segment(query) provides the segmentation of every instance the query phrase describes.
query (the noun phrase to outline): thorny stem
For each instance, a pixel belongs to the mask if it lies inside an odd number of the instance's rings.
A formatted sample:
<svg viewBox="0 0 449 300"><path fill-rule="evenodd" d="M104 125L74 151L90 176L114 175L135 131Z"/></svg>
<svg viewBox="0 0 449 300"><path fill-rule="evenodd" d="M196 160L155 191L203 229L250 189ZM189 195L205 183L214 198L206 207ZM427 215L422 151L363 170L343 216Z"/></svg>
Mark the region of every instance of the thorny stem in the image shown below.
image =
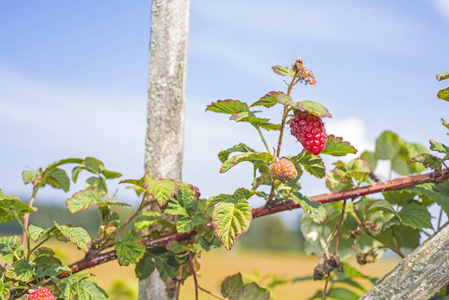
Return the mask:
<svg viewBox="0 0 449 300"><path fill-rule="evenodd" d="M336 240L334 248L334 255L338 254L337 253L338 245L339 244L340 232L341 228L345 213L345 210L346 200L344 200L341 213L340 219L336 229L337 233L336 234Z"/></svg>
<svg viewBox="0 0 449 300"><path fill-rule="evenodd" d="M226 300L228 300L227 299L220 296L201 287L198 283L198 282L193 264L190 253L189 254L189 263L192 273L194 279L195 287L195 299L198 300L198 289L200 289L205 292L219 299Z"/></svg>
<svg viewBox="0 0 449 300"><path fill-rule="evenodd" d="M386 191L402 189L403 188L429 182L438 183L442 182L448 178L449 174L449 170L445 170L443 174L438 171L425 174L403 177L392 180L388 182L378 183L371 186L344 191L318 195L310 197L312 201L324 203L334 202L370 194ZM116 250L100 253L95 256L80 260L69 265L73 274L86 269L117 259ZM189 239L198 233L194 230L184 233L175 233L148 240L142 242L148 249L165 245L171 241L179 241ZM263 206L252 210L252 214L253 218L261 217L284 211L296 209L302 207L298 204L291 201L270 208ZM397 249L387 245L380 241L385 247L390 249L397 253ZM62 278L67 277L70 273L62 273L57 278ZM368 230L367 234L373 238L379 241L379 239L373 235ZM211 221L204 226L212 226ZM359 219L359 225L361 224Z"/></svg>

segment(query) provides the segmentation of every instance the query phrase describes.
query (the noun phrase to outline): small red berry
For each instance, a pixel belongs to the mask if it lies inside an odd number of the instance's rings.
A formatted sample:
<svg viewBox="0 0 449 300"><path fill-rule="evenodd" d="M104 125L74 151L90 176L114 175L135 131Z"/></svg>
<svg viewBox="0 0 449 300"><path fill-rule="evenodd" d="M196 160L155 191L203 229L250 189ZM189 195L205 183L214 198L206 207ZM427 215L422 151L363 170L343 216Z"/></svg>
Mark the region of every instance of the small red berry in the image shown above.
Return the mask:
<svg viewBox="0 0 449 300"><path fill-rule="evenodd" d="M48 288L42 287L36 291L32 293L28 296L27 300L55 300L55 298Z"/></svg>
<svg viewBox="0 0 449 300"><path fill-rule="evenodd" d="M295 116L290 122L291 134L297 138L308 152L317 155L324 150L327 140L327 135L325 129L324 124L320 118L306 111L299 111Z"/></svg>
<svg viewBox="0 0 449 300"><path fill-rule="evenodd" d="M296 168L293 163L289 160L285 158L281 158L281 159L277 161L273 164L270 167L271 170L275 178L276 178L282 181L290 181L296 178L297 176L297 172Z"/></svg>

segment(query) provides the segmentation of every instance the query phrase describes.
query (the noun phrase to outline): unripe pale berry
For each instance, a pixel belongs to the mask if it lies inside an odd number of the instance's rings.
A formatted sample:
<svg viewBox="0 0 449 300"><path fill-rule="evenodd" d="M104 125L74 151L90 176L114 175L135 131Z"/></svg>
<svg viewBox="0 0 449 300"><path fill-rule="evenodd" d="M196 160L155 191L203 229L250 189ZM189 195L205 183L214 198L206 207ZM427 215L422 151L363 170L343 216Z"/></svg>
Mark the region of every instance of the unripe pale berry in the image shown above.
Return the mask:
<svg viewBox="0 0 449 300"><path fill-rule="evenodd" d="M271 171L275 178L280 180L283 181L290 181L296 178L297 176L297 172L296 168L293 163L289 160L285 158L280 159L270 166Z"/></svg>

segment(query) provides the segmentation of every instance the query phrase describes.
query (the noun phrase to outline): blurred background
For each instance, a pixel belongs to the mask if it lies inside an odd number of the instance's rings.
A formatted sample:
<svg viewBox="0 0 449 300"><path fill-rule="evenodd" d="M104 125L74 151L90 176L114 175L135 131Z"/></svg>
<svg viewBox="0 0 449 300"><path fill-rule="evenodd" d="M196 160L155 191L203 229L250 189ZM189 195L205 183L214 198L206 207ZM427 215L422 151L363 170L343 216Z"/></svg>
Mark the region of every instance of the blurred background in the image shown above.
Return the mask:
<svg viewBox="0 0 449 300"><path fill-rule="evenodd" d="M199 187L204 199L219 193L231 193L237 188L250 186L252 173L249 165L241 164L224 174L219 173L218 151L242 142L255 149L264 149L257 134L250 126L228 120L227 116L204 111L207 105L217 100L236 99L252 103L270 91L286 91L286 84L270 68L274 65L290 65L300 56L317 77L317 86L297 86L292 95L295 101L308 100L318 101L328 108L334 118L325 120L328 133L343 137L361 152L374 149L375 138L386 129L396 132L406 141L423 143L426 147L430 138L443 142L448 138L440 119L447 116L447 104L436 98L437 91L448 86L435 80L435 75L449 70L448 52L449 4L448 0L362 2L353 0L335 1L305 1L291 0L269 1L191 1L183 180ZM140 178L143 174L151 7L151 1L73 1L59 2L44 0L38 2L18 1L0 1L0 189L6 194L16 194L24 201L28 201L32 187L23 185L20 172L41 167L63 158L93 156L103 161L107 169L123 173L122 179ZM266 218L264 223L255 221L250 231L238 240L234 252L215 254L220 259L254 249L288 253L300 253L303 241L299 228L300 210ZM84 212L83 224L79 224L80 215L72 215L64 209L64 201L83 186L74 184L68 194L48 187L39 192L35 204L46 213L43 219L30 219L41 227L55 219L62 223L88 226L94 235L98 211ZM327 192L323 180L304 177L302 194L310 196ZM303 148L288 133L284 141L282 155L295 155ZM138 201L133 191L118 186L116 199L135 205ZM1 223L0 234L9 234L18 229ZM291 268L303 272L299 267L306 259L296 265L290 263L288 276L292 277ZM278 136L267 134L268 143L273 146ZM250 265L255 269L267 262L263 259ZM278 111L269 113L274 120L282 114ZM114 192L119 180L114 180L109 187ZM335 160L324 158L328 169ZM264 204L254 200L250 204L255 207ZM382 164L377 172L383 176ZM288 245L278 241L292 241ZM304 274L312 274L309 267ZM314 265L317 259L308 259Z"/></svg>

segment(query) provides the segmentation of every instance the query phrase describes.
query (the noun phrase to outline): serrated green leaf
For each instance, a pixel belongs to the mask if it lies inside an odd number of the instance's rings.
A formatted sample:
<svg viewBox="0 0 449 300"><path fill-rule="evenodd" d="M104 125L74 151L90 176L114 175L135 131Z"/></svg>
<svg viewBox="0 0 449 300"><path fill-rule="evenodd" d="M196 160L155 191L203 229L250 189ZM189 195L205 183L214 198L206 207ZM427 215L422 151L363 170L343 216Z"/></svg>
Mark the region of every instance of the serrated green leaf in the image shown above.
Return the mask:
<svg viewBox="0 0 449 300"><path fill-rule="evenodd" d="M277 65L278 66L273 66L272 68L275 73L282 76L294 76L295 74L295 72L289 67L288 66L284 67Z"/></svg>
<svg viewBox="0 0 449 300"><path fill-rule="evenodd" d="M276 124L270 123L267 122L267 123L260 124L259 126L264 129L267 130L279 130L281 129L281 125L280 124Z"/></svg>
<svg viewBox="0 0 449 300"><path fill-rule="evenodd" d="M14 196L7 196L4 200L0 200L0 223L7 222L14 220L18 218L22 218L26 213L30 213L34 210L31 208L25 203L17 199L16 200Z"/></svg>
<svg viewBox="0 0 449 300"><path fill-rule="evenodd" d="M437 97L440 99L447 101L449 101L449 88L445 88L447 89L443 89L439 91L438 90Z"/></svg>
<svg viewBox="0 0 449 300"><path fill-rule="evenodd" d="M299 108L308 112L321 118L327 117L332 118L332 116L329 112L328 109L321 104L317 102L308 100L304 100L299 102Z"/></svg>
<svg viewBox="0 0 449 300"><path fill-rule="evenodd" d="M113 179L121 177L122 175L121 173L105 170L104 169L101 173L105 176L106 179Z"/></svg>
<svg viewBox="0 0 449 300"><path fill-rule="evenodd" d="M103 170L105 170L103 162L93 157L86 157L83 164L86 168L88 170L94 173L99 175Z"/></svg>
<svg viewBox="0 0 449 300"><path fill-rule="evenodd" d="M91 238L85 229L80 227L75 227L63 225L60 225L54 221L55 226L63 236L74 244L80 249L87 253L92 242Z"/></svg>
<svg viewBox="0 0 449 300"><path fill-rule="evenodd" d="M59 274L66 273L70 274L72 273L71 269L67 266L60 265L56 264L51 264L53 265L47 265L44 269L44 275L52 278L58 276Z"/></svg>
<svg viewBox="0 0 449 300"><path fill-rule="evenodd" d="M64 170L57 168L55 169L54 169L46 179L47 183L51 185L52 187L56 188L60 188L64 190L67 193L70 187L70 180Z"/></svg>
<svg viewBox="0 0 449 300"><path fill-rule="evenodd" d="M243 288L244 285L241 273L237 273L237 274L230 276L226 277L224 281L222 282L221 287L221 291L222 295L226 298L232 299L236 299L238 298L239 290Z"/></svg>
<svg viewBox="0 0 449 300"><path fill-rule="evenodd" d="M155 199L156 199L158 203L161 207L171 198L178 192L178 185L176 181L172 180L154 180L148 179L147 173L144 177L144 181L143 184L146 191L149 194Z"/></svg>
<svg viewBox="0 0 449 300"><path fill-rule="evenodd" d="M123 180L119 182L119 184L126 183L132 184L131 185L126 187L128 189L134 189L137 195L139 196L143 193L145 192L145 188L143 187L144 177L140 178L142 179L133 179ZM145 176L148 176L151 181L151 177L148 172Z"/></svg>
<svg viewBox="0 0 449 300"><path fill-rule="evenodd" d="M239 163L244 161L248 161L253 162L260 161L268 163L268 162L272 161L273 157L271 154L263 152L264 153L254 152L247 152L235 156L228 159L224 162L220 170L221 173L227 172L230 169Z"/></svg>
<svg viewBox="0 0 449 300"><path fill-rule="evenodd" d="M29 224L28 230L30 237L33 241L37 242L48 230L48 229L46 230L42 228L35 226L32 223L30 226Z"/></svg>
<svg viewBox="0 0 449 300"><path fill-rule="evenodd" d="M105 291L95 283L90 280L83 280L79 283L78 296L79 300L105 300L109 299L109 297Z"/></svg>
<svg viewBox="0 0 449 300"><path fill-rule="evenodd" d="M393 245L397 242L398 245L401 252L406 256L412 252L417 248L419 244L420 234L420 230L412 228L408 226L398 225L394 225L384 230L377 234L377 236L380 240L389 245Z"/></svg>
<svg viewBox="0 0 449 300"><path fill-rule="evenodd" d="M291 160L297 163L298 164L302 165L307 172L315 176L315 177L322 178L325 176L325 168L324 163L321 158L321 157L314 155L304 150L300 153L300 154L291 158Z"/></svg>
<svg viewBox="0 0 449 300"><path fill-rule="evenodd" d="M230 115L241 112L249 111L249 108L247 104L238 100L233 100L230 99L226 100L219 100L207 106L206 111L208 110L211 111L219 113L232 114Z"/></svg>
<svg viewBox="0 0 449 300"><path fill-rule="evenodd" d="M424 154L421 154L411 158L408 162L409 163L419 163L423 164L425 168L430 168L436 171L437 170L441 170L442 168L442 164L439 158L430 154L426 153L422 153Z"/></svg>
<svg viewBox="0 0 449 300"><path fill-rule="evenodd" d="M137 232L149 227L153 225L154 224L158 224L161 219L161 215L157 212L152 211L141 215L136 219L134 225Z"/></svg>
<svg viewBox="0 0 449 300"><path fill-rule="evenodd" d="M397 154L399 150L402 143L398 135L390 131L385 131L376 139L375 154L378 159L385 159L392 160Z"/></svg>
<svg viewBox="0 0 449 300"><path fill-rule="evenodd" d="M446 80L444 79L449 79L449 72L445 72L447 73L441 73L436 75L436 79L439 81Z"/></svg>
<svg viewBox="0 0 449 300"><path fill-rule="evenodd" d="M177 219L176 224L177 232L179 233L183 233L191 231L195 226L200 225L204 223L201 217L197 215L196 215L192 217L188 216L184 216Z"/></svg>
<svg viewBox="0 0 449 300"><path fill-rule="evenodd" d="M397 212L395 210L392 204L386 200L380 199L379 200L375 200L370 202L367 206L365 210L366 214L369 214L380 210L394 215L399 216Z"/></svg>
<svg viewBox="0 0 449 300"><path fill-rule="evenodd" d="M248 230L252 219L251 209L247 201L246 200L235 203L230 203L222 202L215 206L212 216L212 221L215 233L227 250L231 249L236 239Z"/></svg>
<svg viewBox="0 0 449 300"><path fill-rule="evenodd" d="M76 193L70 198L66 200L66 205L68 209L71 213L75 213L81 210L86 210L92 207L100 204L105 202L103 198L105 194L103 191L91 190L83 190Z"/></svg>
<svg viewBox="0 0 449 300"><path fill-rule="evenodd" d="M326 175L325 181L326 187L328 187L332 192L336 192L346 190L352 189L354 187L354 183L353 182L346 172L342 170L337 167L332 171L328 172Z"/></svg>
<svg viewBox="0 0 449 300"><path fill-rule="evenodd" d="M245 153L246 152L255 152L255 150L249 147L245 144L243 143L241 143L225 150L219 152L218 156L220 161L223 163L228 159L230 154L234 152L241 152Z"/></svg>
<svg viewBox="0 0 449 300"><path fill-rule="evenodd" d="M131 264L135 263L142 258L145 252L145 246L139 242L143 240L137 236L135 232L131 230L127 230L122 239L116 242L115 248L116 248L117 257L118 261L121 266L127 266Z"/></svg>
<svg viewBox="0 0 449 300"><path fill-rule="evenodd" d="M344 156L348 154L353 154L357 153L357 151L349 142L343 141L343 138L334 136L335 135L329 135L327 139L326 145L324 150L320 153L325 154L326 154L334 156Z"/></svg>
<svg viewBox="0 0 449 300"><path fill-rule="evenodd" d="M105 194L108 192L105 180L101 177L97 177L93 176L86 180L84 189L87 190L94 190L102 192Z"/></svg>
<svg viewBox="0 0 449 300"><path fill-rule="evenodd" d="M315 202L313 201L309 198L304 196L299 193L294 193L292 196L293 201L298 204L300 204L303 209L308 216L315 222L319 223L323 222L326 218L326 211L322 204L319 202Z"/></svg>
<svg viewBox="0 0 449 300"><path fill-rule="evenodd" d="M39 266L48 267L52 265L57 266L61 266L63 264L62 263L59 259L54 256L55 255L54 251L50 248L44 247L41 247L33 253L34 258L32 259L34 265ZM41 276L45 276L51 274L48 272L52 272L53 268L52 268L47 271L44 268L44 274ZM72 273L70 269L64 271L70 273ZM55 266L55 272L57 269Z"/></svg>
<svg viewBox="0 0 449 300"><path fill-rule="evenodd" d="M178 186L178 190L177 194L168 201L162 208L164 212L169 214L191 216L194 214L196 206L197 198L194 188L190 185L186 183L180 183Z"/></svg>
<svg viewBox="0 0 449 300"><path fill-rule="evenodd" d="M14 254L18 247L21 242L21 240L20 236L5 236L0 238L0 255L6 256L7 255Z"/></svg>
<svg viewBox="0 0 449 300"><path fill-rule="evenodd" d="M244 285L244 287L239 290L239 295L238 299L241 300L269 300L270 298L270 292L266 289L261 287L254 282L251 282L251 283Z"/></svg>
<svg viewBox="0 0 449 300"><path fill-rule="evenodd" d="M432 199L449 215L449 180L447 180L437 185L430 183L426 183L406 188L408 190L416 193L420 195L423 195Z"/></svg>
<svg viewBox="0 0 449 300"><path fill-rule="evenodd" d="M9 268L6 270L5 275L10 278L24 282L26 282L30 280L33 276L34 272L34 267L24 259L21 259L16 262Z"/></svg>
<svg viewBox="0 0 449 300"><path fill-rule="evenodd" d="M257 101L251 105L251 107L258 106L263 106L269 108L279 103L277 100L277 96L278 96L280 92L271 91L262 97Z"/></svg>
<svg viewBox="0 0 449 300"><path fill-rule="evenodd" d="M165 280L169 277L175 277L177 273L179 268L179 264L177 262L175 258L175 254L173 252L165 250L166 249L157 249L157 250L153 252L154 261L162 279Z"/></svg>
<svg viewBox="0 0 449 300"><path fill-rule="evenodd" d="M38 176L42 174L42 172L41 171L33 170L26 170L22 172L22 175L23 181L25 185L29 183L34 181Z"/></svg>
<svg viewBox="0 0 449 300"><path fill-rule="evenodd" d="M397 205L404 206L416 196L416 193L414 193L408 190L403 189L401 190L387 191L382 193L386 201L387 201L393 205Z"/></svg>
<svg viewBox="0 0 449 300"><path fill-rule="evenodd" d="M444 153L445 155L446 156L442 159L445 160L449 158L449 147L441 143L437 142L433 140L430 140L430 149L434 151L436 151L440 153Z"/></svg>
<svg viewBox="0 0 449 300"><path fill-rule="evenodd" d="M144 255L144 257L140 259L138 263L136 264L135 271L136 276L141 280L147 278L154 271L155 267L154 263L150 256L146 255Z"/></svg>
<svg viewBox="0 0 449 300"><path fill-rule="evenodd" d="M394 218L384 226L387 227L398 224L402 224L410 227L416 229L422 229L424 228L433 229L431 222L431 216L426 207L420 203L415 201L411 201L404 206L398 213L400 218Z"/></svg>

